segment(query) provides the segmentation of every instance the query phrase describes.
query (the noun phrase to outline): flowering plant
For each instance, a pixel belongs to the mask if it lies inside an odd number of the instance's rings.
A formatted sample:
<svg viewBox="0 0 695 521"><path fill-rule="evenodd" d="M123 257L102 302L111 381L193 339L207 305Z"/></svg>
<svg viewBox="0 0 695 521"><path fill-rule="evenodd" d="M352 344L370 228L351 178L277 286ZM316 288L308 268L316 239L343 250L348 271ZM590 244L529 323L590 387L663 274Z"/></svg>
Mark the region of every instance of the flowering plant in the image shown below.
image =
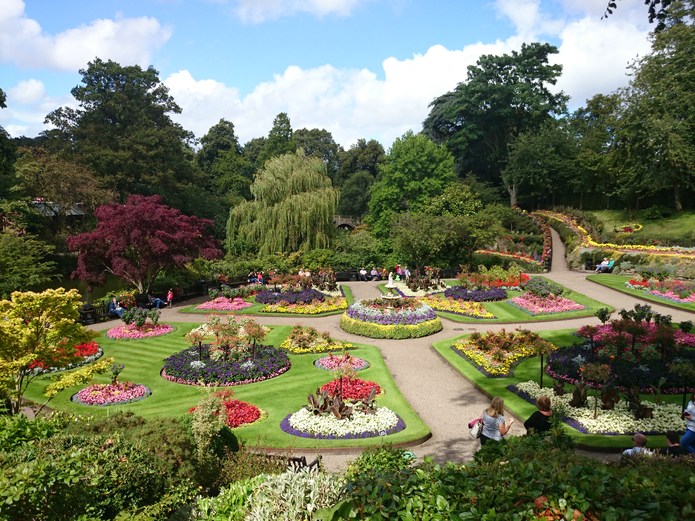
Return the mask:
<svg viewBox="0 0 695 521"><path fill-rule="evenodd" d="M196 306L196 309L207 310L230 311L236 311L244 309L253 305L253 304L246 301L239 297L236 297L232 299L225 297L218 297L213 300L206 302Z"/></svg>
<svg viewBox="0 0 695 521"><path fill-rule="evenodd" d="M329 371L340 371L348 369L348 370L357 371L365 369L369 367L369 362L358 357L353 356L347 353L336 355L329 353L329 355L318 359L314 362L315 366L321 369Z"/></svg>
<svg viewBox="0 0 695 521"><path fill-rule="evenodd" d="M484 266L479 266L478 271L469 273L464 272L459 275L460 286L471 289L488 289L492 288L515 289L519 289L522 284L530 279L528 275L522 272L518 265L513 264L506 270L497 265L489 269Z"/></svg>
<svg viewBox="0 0 695 521"><path fill-rule="evenodd" d="M226 389L213 393L213 397L218 398L224 417L225 424L231 428L235 428L254 423L262 417L262 412L258 407L252 404L233 398L234 394L231 389ZM189 413L195 412L196 407L189 408Z"/></svg>
<svg viewBox="0 0 695 521"><path fill-rule="evenodd" d="M35 374L39 374L76 368L90 363L96 360L102 356L103 352L99 345L93 339L91 341L75 345L72 349L65 347L58 347L52 356L34 360L29 364L28 371Z"/></svg>
<svg viewBox="0 0 695 521"><path fill-rule="evenodd" d="M315 328L296 325L288 337L282 342L280 347L296 354L324 352L328 351L352 348L352 344L332 339L327 331L320 334Z"/></svg>
<svg viewBox="0 0 695 521"><path fill-rule="evenodd" d="M346 310L346 315L354 320L373 323L381 325L412 325L436 319L436 314L430 306L419 301L407 299L399 299L390 304L381 300L362 300L354 303Z"/></svg>
<svg viewBox="0 0 695 521"><path fill-rule="evenodd" d="M343 297L328 297L321 301L316 300L306 303L298 303L292 304L282 301L276 304L268 304L260 310L264 313L274 313L295 314L312 315L339 311L347 308L347 300Z"/></svg>
<svg viewBox="0 0 695 521"><path fill-rule="evenodd" d="M471 302L463 300L459 300L450 298L427 297L419 299L424 303L428 305L436 311L448 312L479 319L491 319L496 317L493 314L486 310L483 304L479 302Z"/></svg>
<svg viewBox="0 0 695 521"><path fill-rule="evenodd" d="M349 419L337 419L334 415L318 416L305 408L287 416L281 424L282 430L292 435L308 438L331 439L370 438L368 437L385 436L403 430L406 424L390 409L376 405L374 413L368 414L359 410L355 410Z"/></svg>
<svg viewBox="0 0 695 521"><path fill-rule="evenodd" d="M369 396L372 389L375 389L375 394L381 394L381 388L377 383L352 377L341 377L324 384L319 390L326 391L329 395L334 396L340 392L342 394L341 398L345 400L360 401L364 400Z"/></svg>
<svg viewBox="0 0 695 521"><path fill-rule="evenodd" d="M531 293L526 293L522 295L512 298L509 302L517 307L533 315L565 312L585 309L585 306L564 297L551 295L543 297L535 295Z"/></svg>
<svg viewBox="0 0 695 521"><path fill-rule="evenodd" d="M146 386L129 382L116 382L109 384L95 384L78 391L72 398L72 400L87 405L95 405L104 406L122 404L143 399L149 396L151 392Z"/></svg>
<svg viewBox="0 0 695 521"><path fill-rule="evenodd" d="M108 330L107 335L109 338L116 339L136 339L159 336L172 332L174 328L173 326L166 324L156 324L146 323L145 325L140 327L134 324L123 324L115 327Z"/></svg>
<svg viewBox="0 0 695 521"><path fill-rule="evenodd" d="M267 289L259 292L255 298L257 302L265 304L277 304L281 303L292 304L307 304L314 301L323 302L326 298L325 294L315 289L311 288L299 291L287 290L274 291Z"/></svg>

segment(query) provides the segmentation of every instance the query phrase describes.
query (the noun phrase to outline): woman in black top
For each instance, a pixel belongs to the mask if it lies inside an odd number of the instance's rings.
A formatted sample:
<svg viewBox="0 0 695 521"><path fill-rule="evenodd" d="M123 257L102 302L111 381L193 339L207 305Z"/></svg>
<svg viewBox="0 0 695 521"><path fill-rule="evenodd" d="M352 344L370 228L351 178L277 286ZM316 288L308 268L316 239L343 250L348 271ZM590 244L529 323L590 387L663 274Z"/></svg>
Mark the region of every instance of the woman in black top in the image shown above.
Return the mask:
<svg viewBox="0 0 695 521"><path fill-rule="evenodd" d="M536 402L538 409L525 421L524 425L529 434L532 433L544 433L550 430L551 426L550 418L552 415L550 398L546 396L539 396Z"/></svg>

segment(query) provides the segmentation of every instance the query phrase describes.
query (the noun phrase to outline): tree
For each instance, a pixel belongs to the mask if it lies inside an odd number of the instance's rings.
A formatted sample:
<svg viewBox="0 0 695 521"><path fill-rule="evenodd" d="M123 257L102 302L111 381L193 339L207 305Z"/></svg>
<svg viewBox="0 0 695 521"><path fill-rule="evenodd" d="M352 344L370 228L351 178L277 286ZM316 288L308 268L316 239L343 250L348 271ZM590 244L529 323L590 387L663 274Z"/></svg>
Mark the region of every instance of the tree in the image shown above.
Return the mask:
<svg viewBox="0 0 695 521"><path fill-rule="evenodd" d="M377 237L384 238L388 236L392 215L408 211L417 212L424 201L433 196L440 194L455 178L453 158L444 146L438 145L422 134L414 134L410 131L395 140L384 163L380 169L378 180L372 185L367 222L372 226L373 232Z"/></svg>
<svg viewBox="0 0 695 521"><path fill-rule="evenodd" d="M273 121L273 125L269 133L265 145L258 158L258 166L262 167L268 159L295 152L298 147L293 139L293 132L290 120L286 113L280 112Z"/></svg>
<svg viewBox="0 0 695 521"><path fill-rule="evenodd" d="M370 140L360 139L346 151L339 151L339 160L340 166L336 176L332 178L335 186L340 187L344 185L350 177L360 172L368 172L375 179L377 178L380 165L386 160L386 155L383 146L376 140Z"/></svg>
<svg viewBox="0 0 695 521"><path fill-rule="evenodd" d="M263 255L279 252L288 253L330 247L335 228L333 223L338 195L326 173L326 165L321 159L306 156L302 149L293 154L287 154L269 160L256 176L251 191L254 200L242 203L231 209L227 226L227 249L229 253L255 252Z"/></svg>
<svg viewBox="0 0 695 521"><path fill-rule="evenodd" d="M70 90L79 105L77 109L62 107L50 113L45 120L57 128L46 132L52 144L68 155L76 153L79 159L90 166L105 188L116 191L123 202L129 194L159 194L181 209L186 207L189 192L196 189L194 182L193 154L190 146L193 136L171 120L170 114L179 114L181 110L159 79L158 72L152 66L144 70L138 66L122 66L110 60L105 62L97 58L81 71L82 84Z"/></svg>
<svg viewBox="0 0 695 521"><path fill-rule="evenodd" d="M15 161L15 147L11 140L9 135L1 125L0 128L0 197L7 197L8 190L14 183L12 176L13 169L13 165ZM0 108L6 108L6 94L0 87Z"/></svg>
<svg viewBox="0 0 695 521"><path fill-rule="evenodd" d="M12 414L20 413L23 397L28 385L39 374L31 370L32 364L43 363L48 366L62 366L74 360L74 346L90 339L92 335L77 321L82 303L79 293L74 289L66 292L63 288L38 293L28 292L14 292L9 300L0 300L0 390L10 401ZM93 368L84 368L75 372L63 374L60 379L68 377L75 381L79 375L92 374Z"/></svg>
<svg viewBox="0 0 695 521"><path fill-rule="evenodd" d="M517 185L506 183L502 176L506 166L510 146L521 133L539 129L544 122L557 115L564 113L567 99L564 93L553 94L548 87L555 84L562 70L561 65L549 65L548 56L559 52L555 46L537 43L522 44L520 52L514 51L509 55L486 55L481 57L475 66L468 66L467 82L458 84L455 90L437 98L430 104L431 110L423 125L423 131L437 143L444 143L456 159L457 172L462 176L470 171L481 180L504 185L509 194L512 206L517 204Z"/></svg>
<svg viewBox="0 0 695 521"><path fill-rule="evenodd" d="M657 33L665 28L665 21L669 12L669 6L672 4L673 0L644 0L644 4L648 6L648 18L650 23L654 23L655 19L657 23L655 30ZM602 18L603 19L613 14L613 12L617 7L617 0L608 0L606 10Z"/></svg>
<svg viewBox="0 0 695 521"><path fill-rule="evenodd" d="M54 251L53 247L30 236L20 236L15 234L0 232L0 297L5 298L15 291L22 291L34 288L51 280L55 275L56 264L46 258Z"/></svg>
<svg viewBox="0 0 695 521"><path fill-rule="evenodd" d="M87 282L100 284L104 282L107 272L130 283L141 293L149 292L151 283L163 269L177 269L199 257L211 259L218 257L221 253L214 240L205 232L212 226L212 221L182 214L179 210L163 205L159 196L134 196L129 197L124 205L113 203L96 208L95 215L98 221L94 231L73 236L68 239L69 249L78 253L78 264L74 275Z"/></svg>
<svg viewBox="0 0 695 521"><path fill-rule="evenodd" d="M476 214L484 207L478 196L469 185L462 181L455 181L444 189L441 194L431 197L422 204L421 211L429 215L471 216Z"/></svg>
<svg viewBox="0 0 695 521"><path fill-rule="evenodd" d="M321 158L326 164L327 170L327 174L333 181L340 166L340 153L342 149L334 140L332 134L328 131L324 129L304 129L295 130L292 136L297 148L303 148L307 156L312 156Z"/></svg>
<svg viewBox="0 0 695 521"><path fill-rule="evenodd" d="M631 186L641 186L646 194L668 189L672 191L675 210L683 210L683 191L695 188L695 99L692 94L695 89L695 65L692 58L695 52L695 2L690 0L685 2L677 1L672 3L664 20L665 28L652 36L652 52L632 65L633 77L628 88L623 90L624 110L621 115L619 136L621 152L625 167L632 181Z"/></svg>
<svg viewBox="0 0 695 521"><path fill-rule="evenodd" d="M355 174L348 179L343 186L340 192L338 207L338 214L342 216L347 216L356 218L360 218L367 213L369 206L370 190L375 178L369 172L363 171Z"/></svg>

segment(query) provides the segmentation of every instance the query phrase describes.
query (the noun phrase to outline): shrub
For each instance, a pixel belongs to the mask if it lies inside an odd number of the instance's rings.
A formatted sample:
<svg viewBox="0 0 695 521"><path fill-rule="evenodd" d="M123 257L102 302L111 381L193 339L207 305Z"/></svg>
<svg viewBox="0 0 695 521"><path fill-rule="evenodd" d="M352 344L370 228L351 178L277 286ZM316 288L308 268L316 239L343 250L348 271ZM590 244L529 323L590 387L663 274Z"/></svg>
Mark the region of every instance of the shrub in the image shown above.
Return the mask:
<svg viewBox="0 0 695 521"><path fill-rule="evenodd" d="M541 277L534 277L522 284L522 289L523 289L535 295L542 297L547 297L551 295L560 296L564 291L564 287L548 279Z"/></svg>

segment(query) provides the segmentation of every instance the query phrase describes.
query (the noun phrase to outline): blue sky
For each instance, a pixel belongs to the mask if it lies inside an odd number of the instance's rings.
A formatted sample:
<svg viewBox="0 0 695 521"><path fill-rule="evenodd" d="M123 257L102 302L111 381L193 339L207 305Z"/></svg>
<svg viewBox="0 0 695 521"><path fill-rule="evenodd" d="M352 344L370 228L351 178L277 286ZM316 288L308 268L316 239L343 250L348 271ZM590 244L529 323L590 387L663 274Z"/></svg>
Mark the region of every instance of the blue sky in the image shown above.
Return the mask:
<svg viewBox="0 0 695 521"><path fill-rule="evenodd" d="M576 108L595 93L607 93L627 84L626 65L649 50L647 15L642 0L622 0L615 16L600 21L607 0L81 0L0 0L0 87L8 94L7 108L0 111L0 124L13 136L34 136L44 129L43 118L59 106L76 106L69 91L80 82L79 70L96 57L129 65L153 66L184 113L173 118L199 137L222 118L232 121L242 143L267 134L277 113L288 112L293 128L326 128L338 143L347 148L359 138L376 139L387 147L407 130L419 131L431 101L466 79L466 68L484 54L503 54L519 48L522 42L549 41L561 50L555 58L565 69L558 87L571 96L571 108Z"/></svg>

